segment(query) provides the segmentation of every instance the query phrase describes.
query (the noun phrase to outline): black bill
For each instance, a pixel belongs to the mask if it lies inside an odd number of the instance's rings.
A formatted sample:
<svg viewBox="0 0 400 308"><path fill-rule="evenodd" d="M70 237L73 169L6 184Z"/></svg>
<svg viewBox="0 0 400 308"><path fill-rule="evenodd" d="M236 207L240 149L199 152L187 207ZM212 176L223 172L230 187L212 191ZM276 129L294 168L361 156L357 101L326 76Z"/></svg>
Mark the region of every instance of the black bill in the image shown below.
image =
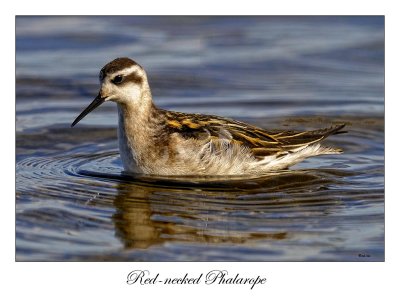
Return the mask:
<svg viewBox="0 0 400 308"><path fill-rule="evenodd" d="M102 104L105 100L105 98L102 98L100 94L97 95L97 96L89 106L77 117L71 125L71 127L75 126L77 123L89 113L95 109Z"/></svg>

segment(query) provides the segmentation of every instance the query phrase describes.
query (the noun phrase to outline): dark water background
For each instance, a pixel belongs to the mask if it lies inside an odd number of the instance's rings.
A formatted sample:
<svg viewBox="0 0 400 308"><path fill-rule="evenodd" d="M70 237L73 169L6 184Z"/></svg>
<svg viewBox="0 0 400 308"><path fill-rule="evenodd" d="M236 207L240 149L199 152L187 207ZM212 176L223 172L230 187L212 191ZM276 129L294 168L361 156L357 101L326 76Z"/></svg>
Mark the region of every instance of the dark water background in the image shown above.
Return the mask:
<svg viewBox="0 0 400 308"><path fill-rule="evenodd" d="M48 260L215 261L380 261L384 258L384 17L16 17L16 260ZM124 175L118 153L116 106L112 103L105 104L72 129L68 126L98 92L98 71L104 64L119 56L128 56L140 63L147 71L156 104L165 109L227 116L264 127L302 130L325 127L335 123L347 123L348 134L330 137L327 143L344 149L344 154L312 158L287 171L258 178L182 179Z"/></svg>

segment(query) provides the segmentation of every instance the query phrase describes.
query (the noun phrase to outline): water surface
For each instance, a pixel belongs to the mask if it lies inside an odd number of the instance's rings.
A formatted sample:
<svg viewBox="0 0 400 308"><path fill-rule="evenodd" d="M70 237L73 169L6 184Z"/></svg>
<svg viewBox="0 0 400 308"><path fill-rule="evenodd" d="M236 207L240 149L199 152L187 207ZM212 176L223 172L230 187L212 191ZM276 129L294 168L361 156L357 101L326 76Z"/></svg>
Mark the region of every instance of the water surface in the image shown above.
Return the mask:
<svg viewBox="0 0 400 308"><path fill-rule="evenodd" d="M18 17L16 21L16 160L16 259L31 261L119 261L380 261L384 260L384 27L382 17ZM330 137L326 144L343 148L344 154L312 158L288 170L259 177L185 178L143 176L124 173L118 152L116 106L112 103L106 103L71 129L69 125L98 92L97 78L99 69L117 56L130 56L147 70L156 105L166 109L222 115L251 123L267 129L314 129L346 122L348 133Z"/></svg>

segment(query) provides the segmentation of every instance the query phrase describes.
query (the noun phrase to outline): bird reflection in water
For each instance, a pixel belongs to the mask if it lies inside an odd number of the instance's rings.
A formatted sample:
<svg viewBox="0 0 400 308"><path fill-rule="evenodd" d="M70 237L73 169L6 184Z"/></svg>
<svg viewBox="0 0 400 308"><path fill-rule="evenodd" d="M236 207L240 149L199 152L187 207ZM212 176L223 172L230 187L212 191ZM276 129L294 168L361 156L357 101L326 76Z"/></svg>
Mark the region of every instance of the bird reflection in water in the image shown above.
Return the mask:
<svg viewBox="0 0 400 308"><path fill-rule="evenodd" d="M319 192L324 191L328 185L338 181L338 176L344 175L330 170L325 172L320 170L316 172L288 171L264 177L244 180L239 178L222 181L218 179L183 179L178 181L167 178L140 177L129 175L123 175L123 181L118 182L118 193L114 200L116 212L113 216L117 237L122 241L126 249L145 249L151 246L164 244L168 242L176 242L218 244L244 244L249 245L257 241L281 241L290 237L291 233L280 224L279 219L274 219L271 226L271 219L262 219L270 216L275 211L290 206L307 206L307 200L295 199L300 195L312 192L313 197L318 196ZM339 203L334 198L329 197L329 193L324 193L318 202L327 205ZM251 220L253 224L248 224L248 216L261 217Z"/></svg>

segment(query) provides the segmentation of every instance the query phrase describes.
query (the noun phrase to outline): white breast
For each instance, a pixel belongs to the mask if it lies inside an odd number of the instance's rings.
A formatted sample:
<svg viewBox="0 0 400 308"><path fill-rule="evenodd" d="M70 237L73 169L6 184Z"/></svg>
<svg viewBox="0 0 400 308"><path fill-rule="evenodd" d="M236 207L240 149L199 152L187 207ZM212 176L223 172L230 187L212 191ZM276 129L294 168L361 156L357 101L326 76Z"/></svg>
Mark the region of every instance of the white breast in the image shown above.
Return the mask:
<svg viewBox="0 0 400 308"><path fill-rule="evenodd" d="M135 173L139 173L141 172L137 164L136 154L134 150L133 144L133 140L130 140L126 134L126 130L124 120L122 115L122 111L118 107L119 126L118 124L118 134L119 150L124 169L127 171Z"/></svg>

